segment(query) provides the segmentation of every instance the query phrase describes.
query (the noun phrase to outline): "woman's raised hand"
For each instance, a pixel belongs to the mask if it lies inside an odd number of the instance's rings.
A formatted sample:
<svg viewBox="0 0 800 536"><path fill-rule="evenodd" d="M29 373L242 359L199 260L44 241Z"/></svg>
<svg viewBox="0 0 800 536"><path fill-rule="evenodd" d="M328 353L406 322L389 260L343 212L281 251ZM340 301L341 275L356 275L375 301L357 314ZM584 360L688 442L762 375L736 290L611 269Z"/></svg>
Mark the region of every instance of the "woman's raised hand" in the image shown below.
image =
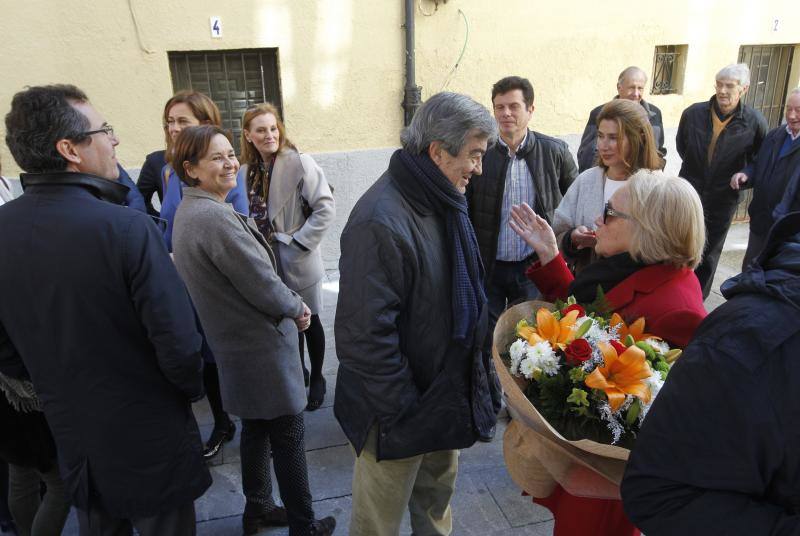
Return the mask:
<svg viewBox="0 0 800 536"><path fill-rule="evenodd" d="M529 205L523 203L520 205L514 205L511 209L511 218L509 224L513 231L517 233L526 243L532 247L537 254L542 265L545 265L558 255L558 250L557 241L554 233L547 221L537 215Z"/></svg>

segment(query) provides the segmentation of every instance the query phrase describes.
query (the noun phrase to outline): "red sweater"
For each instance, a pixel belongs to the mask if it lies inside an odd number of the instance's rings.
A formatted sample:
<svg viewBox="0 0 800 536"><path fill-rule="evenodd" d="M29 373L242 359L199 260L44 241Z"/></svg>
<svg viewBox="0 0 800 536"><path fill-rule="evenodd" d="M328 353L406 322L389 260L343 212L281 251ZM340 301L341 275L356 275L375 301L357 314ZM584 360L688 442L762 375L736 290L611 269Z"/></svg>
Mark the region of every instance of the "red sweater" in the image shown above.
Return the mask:
<svg viewBox="0 0 800 536"><path fill-rule="evenodd" d="M689 343L696 329L707 314L703 304L702 292L697 278L692 270L661 264L645 267L635 272L610 290L605 295L610 305L629 323L645 316L647 331L665 339L670 344L683 348ZM574 278L560 253L556 258L543 266L536 262L527 269L526 276L534 282L547 301L565 299L568 294L568 289Z"/></svg>

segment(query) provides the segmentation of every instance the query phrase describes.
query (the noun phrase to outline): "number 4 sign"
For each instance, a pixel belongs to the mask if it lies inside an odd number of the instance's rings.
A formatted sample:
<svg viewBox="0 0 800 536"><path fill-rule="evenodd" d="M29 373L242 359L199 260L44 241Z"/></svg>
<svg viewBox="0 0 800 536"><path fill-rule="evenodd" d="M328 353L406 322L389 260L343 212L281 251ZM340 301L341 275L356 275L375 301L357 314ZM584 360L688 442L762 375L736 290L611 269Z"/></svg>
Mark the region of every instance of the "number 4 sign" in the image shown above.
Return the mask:
<svg viewBox="0 0 800 536"><path fill-rule="evenodd" d="M212 16L210 18L210 22L211 38L222 38L222 27L220 17Z"/></svg>

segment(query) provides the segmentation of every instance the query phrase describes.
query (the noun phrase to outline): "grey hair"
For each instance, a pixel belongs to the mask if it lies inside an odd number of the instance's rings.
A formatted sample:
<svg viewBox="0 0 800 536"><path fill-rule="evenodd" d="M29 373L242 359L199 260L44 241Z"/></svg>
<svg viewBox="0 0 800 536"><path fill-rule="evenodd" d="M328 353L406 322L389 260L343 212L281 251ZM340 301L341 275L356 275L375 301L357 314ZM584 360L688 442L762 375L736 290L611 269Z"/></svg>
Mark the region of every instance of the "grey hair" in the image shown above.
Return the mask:
<svg viewBox="0 0 800 536"><path fill-rule="evenodd" d="M627 79L635 75L641 75L644 79L646 84L648 78L644 70L636 66L629 66L620 73L618 79L617 85L620 86Z"/></svg>
<svg viewBox="0 0 800 536"><path fill-rule="evenodd" d="M497 125L489 111L482 105L466 95L450 92L441 92L432 96L417 110L409 126L404 129L400 137L403 148L413 154L423 154L434 141L439 141L447 152L454 156L460 152L469 134L488 138L489 145L493 145L497 137Z"/></svg>
<svg viewBox="0 0 800 536"><path fill-rule="evenodd" d="M737 64L730 64L719 71L716 75L715 80L719 81L725 79L736 80L742 86L750 86L750 70L747 64L743 63Z"/></svg>
<svg viewBox="0 0 800 536"><path fill-rule="evenodd" d="M795 95L800 95L800 86L793 89L788 93L786 101L788 102L789 98L790 98Z"/></svg>

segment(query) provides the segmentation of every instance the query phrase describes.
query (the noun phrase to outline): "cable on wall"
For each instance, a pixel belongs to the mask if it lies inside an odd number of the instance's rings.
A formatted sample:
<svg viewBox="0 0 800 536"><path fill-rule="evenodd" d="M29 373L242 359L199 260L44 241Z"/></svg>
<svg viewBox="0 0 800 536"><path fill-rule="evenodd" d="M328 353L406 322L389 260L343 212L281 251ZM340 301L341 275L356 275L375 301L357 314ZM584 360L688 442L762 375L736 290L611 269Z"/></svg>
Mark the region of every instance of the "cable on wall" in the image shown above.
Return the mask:
<svg viewBox="0 0 800 536"><path fill-rule="evenodd" d="M134 27L137 40L140 49L147 54L152 54L156 52L148 48L144 43L141 34L136 15L133 6L133 0L128 0L128 4L129 10Z"/></svg>
<svg viewBox="0 0 800 536"><path fill-rule="evenodd" d="M454 75L462 60L466 50L469 38L469 26L468 21L463 11L459 8L458 12L463 19L465 26L465 36L464 43L458 58L450 71L446 77L441 89L441 91L444 91L452 80Z"/></svg>

